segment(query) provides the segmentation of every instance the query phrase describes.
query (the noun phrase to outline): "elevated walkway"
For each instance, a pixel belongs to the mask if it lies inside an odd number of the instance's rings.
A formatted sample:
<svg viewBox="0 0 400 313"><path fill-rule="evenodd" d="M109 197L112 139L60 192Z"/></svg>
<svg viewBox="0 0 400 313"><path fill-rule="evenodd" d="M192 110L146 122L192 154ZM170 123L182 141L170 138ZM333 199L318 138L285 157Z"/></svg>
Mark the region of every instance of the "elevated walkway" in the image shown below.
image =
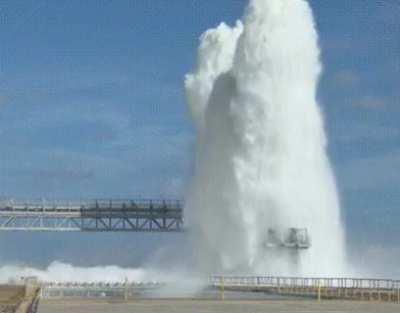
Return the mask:
<svg viewBox="0 0 400 313"><path fill-rule="evenodd" d="M82 231L93 232L109 231L120 232L124 231L131 232L181 232L183 227L183 211L181 202L177 200L155 200L149 199L127 200L118 199L104 200L66 201L56 200L18 200L9 199L0 201L0 231Z"/></svg>

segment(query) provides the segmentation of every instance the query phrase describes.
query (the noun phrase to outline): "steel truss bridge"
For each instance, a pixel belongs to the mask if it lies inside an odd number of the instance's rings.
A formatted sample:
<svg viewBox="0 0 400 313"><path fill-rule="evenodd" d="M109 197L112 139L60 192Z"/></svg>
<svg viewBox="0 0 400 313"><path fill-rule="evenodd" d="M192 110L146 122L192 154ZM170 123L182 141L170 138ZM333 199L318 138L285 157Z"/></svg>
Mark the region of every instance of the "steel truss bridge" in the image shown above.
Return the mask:
<svg viewBox="0 0 400 313"><path fill-rule="evenodd" d="M178 200L151 200L147 199L129 200L96 200L74 201L46 200L18 200L9 199L0 201L0 231L75 231L98 232L177 232L183 231L183 213L182 202Z"/></svg>

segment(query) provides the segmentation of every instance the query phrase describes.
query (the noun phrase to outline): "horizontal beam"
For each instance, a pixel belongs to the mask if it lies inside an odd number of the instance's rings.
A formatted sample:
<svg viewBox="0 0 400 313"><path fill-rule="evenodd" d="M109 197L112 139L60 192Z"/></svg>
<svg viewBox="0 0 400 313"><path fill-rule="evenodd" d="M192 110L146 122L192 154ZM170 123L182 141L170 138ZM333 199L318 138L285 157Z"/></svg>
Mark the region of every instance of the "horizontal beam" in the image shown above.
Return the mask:
<svg viewBox="0 0 400 313"><path fill-rule="evenodd" d="M133 232L156 233L173 233L182 232L185 230L181 229L177 230L177 229L148 229L135 230L129 229L114 229L110 230L106 229L92 229L70 228L62 228L40 227L8 227L6 228L0 228L0 231L8 231L13 232L13 231L17 232L21 231L28 232Z"/></svg>

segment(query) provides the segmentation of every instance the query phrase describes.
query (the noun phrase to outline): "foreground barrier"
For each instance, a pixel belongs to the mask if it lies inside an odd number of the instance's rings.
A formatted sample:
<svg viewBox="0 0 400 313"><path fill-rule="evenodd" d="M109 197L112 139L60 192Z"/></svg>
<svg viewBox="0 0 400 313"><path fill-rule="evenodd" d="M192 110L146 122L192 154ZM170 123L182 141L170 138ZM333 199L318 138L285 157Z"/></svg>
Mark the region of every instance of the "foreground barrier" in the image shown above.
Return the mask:
<svg viewBox="0 0 400 313"><path fill-rule="evenodd" d="M384 279L337 278L315 278L293 277L235 276L212 276L208 279L210 285L221 290L221 297L222 299L224 290L253 291L258 291L286 295L310 296L315 297L319 300L324 299L342 299L387 301L400 303L400 280Z"/></svg>

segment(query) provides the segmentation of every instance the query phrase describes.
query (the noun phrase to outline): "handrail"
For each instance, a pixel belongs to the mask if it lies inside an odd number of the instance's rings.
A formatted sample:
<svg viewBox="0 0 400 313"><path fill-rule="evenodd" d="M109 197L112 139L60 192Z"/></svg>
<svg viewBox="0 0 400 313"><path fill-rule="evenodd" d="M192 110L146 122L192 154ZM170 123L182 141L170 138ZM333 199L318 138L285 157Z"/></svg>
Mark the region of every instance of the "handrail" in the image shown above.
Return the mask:
<svg viewBox="0 0 400 313"><path fill-rule="evenodd" d="M370 289L379 290L396 289L400 289L400 280L386 279L361 278L339 277L286 277L264 276L213 276L209 277L209 284L216 286L223 284L227 286L252 286L275 287L313 287L317 288L321 287L336 288L347 288Z"/></svg>
<svg viewBox="0 0 400 313"><path fill-rule="evenodd" d="M79 200L58 200L53 199L49 200L45 199L0 199L0 210L6 211L7 210L34 210L39 209L44 210L49 209L53 210L58 208L75 210L80 209L112 209L131 208L142 209L142 208L158 210L163 209L181 209L183 206L181 200L163 199L101 199Z"/></svg>

